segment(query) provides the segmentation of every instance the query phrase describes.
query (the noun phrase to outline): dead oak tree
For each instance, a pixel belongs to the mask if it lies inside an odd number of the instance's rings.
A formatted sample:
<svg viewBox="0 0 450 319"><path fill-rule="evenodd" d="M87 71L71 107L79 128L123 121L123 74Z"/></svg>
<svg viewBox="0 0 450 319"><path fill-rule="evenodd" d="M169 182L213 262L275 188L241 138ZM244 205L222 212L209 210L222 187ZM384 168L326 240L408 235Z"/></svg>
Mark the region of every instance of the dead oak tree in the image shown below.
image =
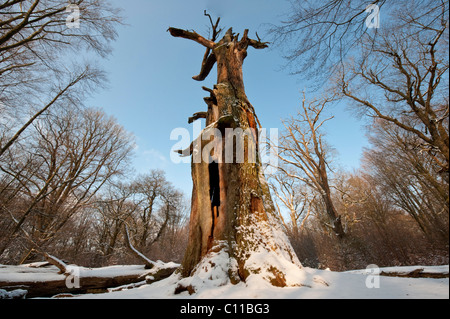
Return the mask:
<svg viewBox="0 0 450 319"><path fill-rule="evenodd" d="M212 31L212 38L208 39L195 32L174 28L167 29L172 36L191 40L207 48L206 50L199 75L192 78L200 82L207 77L214 65L217 65L217 83L213 89L202 88L211 94L204 100L208 106L207 112L196 113L188 122L201 118L206 118L206 127L199 138L186 150L179 153L186 155L193 155L192 166L193 187L188 248L182 263L181 272L182 276L191 278L203 271L221 268L225 274L224 278L232 283L244 282L251 275L261 276L266 280L277 286L300 284L289 277L293 268L300 270L301 266L286 236L282 231L258 157L252 162L246 155L242 163L236 160L239 156L237 148L238 141L226 145L226 138L214 138L214 152L210 152L209 145L203 136L224 136L231 130L251 130L245 141L243 151L245 155L258 149L257 118L255 112L246 95L244 88L242 66L249 47L264 49L269 45L259 39L255 40L249 37L249 30L245 30L241 38L230 28L220 40L216 41L220 30L218 29L220 18L214 23L209 15L205 13L211 21ZM191 294L195 289L188 279L182 283ZM229 150L230 144L233 150L231 163L224 156ZM193 157L202 152L203 160L196 162ZM182 287L177 291L183 291Z"/></svg>

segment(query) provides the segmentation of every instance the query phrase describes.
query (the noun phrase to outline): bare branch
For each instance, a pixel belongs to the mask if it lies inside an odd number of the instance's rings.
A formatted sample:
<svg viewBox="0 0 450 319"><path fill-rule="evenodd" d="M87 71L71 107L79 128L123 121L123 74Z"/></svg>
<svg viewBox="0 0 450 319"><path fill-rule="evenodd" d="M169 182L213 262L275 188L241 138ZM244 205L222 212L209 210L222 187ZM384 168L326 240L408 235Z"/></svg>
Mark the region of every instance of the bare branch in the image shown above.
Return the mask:
<svg viewBox="0 0 450 319"><path fill-rule="evenodd" d="M173 37L179 37L190 40L194 41L212 50L214 47L215 42L208 40L195 32L196 31L189 31L171 27L167 30Z"/></svg>

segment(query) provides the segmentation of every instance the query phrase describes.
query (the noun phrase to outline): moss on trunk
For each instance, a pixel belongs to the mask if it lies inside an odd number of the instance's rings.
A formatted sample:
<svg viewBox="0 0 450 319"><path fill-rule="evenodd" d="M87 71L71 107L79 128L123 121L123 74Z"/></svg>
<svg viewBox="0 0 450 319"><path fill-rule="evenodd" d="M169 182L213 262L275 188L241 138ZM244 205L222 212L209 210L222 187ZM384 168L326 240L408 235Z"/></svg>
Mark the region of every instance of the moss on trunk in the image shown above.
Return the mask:
<svg viewBox="0 0 450 319"><path fill-rule="evenodd" d="M204 39L194 32L168 28L172 35L193 40L207 47L201 74L193 79L204 79L212 67L211 62L217 62L217 83L212 90L203 88L210 92L210 97L205 98L208 108L206 116L206 126L219 130L223 139L214 139L214 152L206 155L218 162L220 205L212 204L210 197L211 193L209 162L196 163L193 155L192 168L193 187L188 248L182 263L181 272L183 277L203 276L209 271L212 279L219 268L232 284L247 280L250 275L259 275L276 286L296 285L294 278L287 273L301 269L301 265L281 228L262 169L258 154L258 145L257 118L253 107L245 94L242 67L249 46L259 49L267 47L265 43L248 38L246 29L241 39L229 29L218 43ZM238 129L247 133L243 145L243 155L237 152L238 140L227 144L226 133ZM200 136L201 146L192 152L204 152L210 141L203 141ZM185 279L180 285L187 287L196 285ZM234 146L231 154L229 147Z"/></svg>

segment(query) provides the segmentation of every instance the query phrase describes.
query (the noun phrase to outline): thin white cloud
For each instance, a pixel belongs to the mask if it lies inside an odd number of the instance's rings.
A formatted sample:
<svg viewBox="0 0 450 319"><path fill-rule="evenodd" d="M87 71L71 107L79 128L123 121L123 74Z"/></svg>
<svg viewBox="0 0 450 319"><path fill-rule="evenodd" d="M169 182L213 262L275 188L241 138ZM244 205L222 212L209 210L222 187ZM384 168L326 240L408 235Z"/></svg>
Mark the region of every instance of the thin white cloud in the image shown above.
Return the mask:
<svg viewBox="0 0 450 319"><path fill-rule="evenodd" d="M146 162L155 162L167 163L167 159L161 152L157 150L152 148L153 149L146 150L142 152L144 158Z"/></svg>

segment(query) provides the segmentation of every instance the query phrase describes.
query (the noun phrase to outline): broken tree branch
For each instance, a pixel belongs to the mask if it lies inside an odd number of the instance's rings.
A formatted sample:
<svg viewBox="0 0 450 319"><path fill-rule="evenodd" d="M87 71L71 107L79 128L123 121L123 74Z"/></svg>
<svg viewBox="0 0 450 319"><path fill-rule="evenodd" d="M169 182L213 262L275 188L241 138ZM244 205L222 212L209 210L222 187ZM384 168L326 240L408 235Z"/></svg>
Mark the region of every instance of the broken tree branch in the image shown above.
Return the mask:
<svg viewBox="0 0 450 319"><path fill-rule="evenodd" d="M154 267L155 266L154 262L150 260L137 250L131 243L130 237L129 234L128 227L125 223L125 242L130 251L132 252L134 256L135 256L139 259L144 262L145 266L145 269L150 269Z"/></svg>
<svg viewBox="0 0 450 319"><path fill-rule="evenodd" d="M213 67L217 61L216 57L214 53L209 54L209 49L207 49L207 51L202 62L201 70L199 74L191 78L197 81L204 81L211 71Z"/></svg>
<svg viewBox="0 0 450 319"><path fill-rule="evenodd" d="M196 112L198 113L194 113L192 117L189 117L188 122L190 124L194 122L196 120L202 118L207 118L208 113L206 112Z"/></svg>
<svg viewBox="0 0 450 319"><path fill-rule="evenodd" d="M218 28L220 21L220 16L217 20L215 24L214 24L210 14L209 15L205 9L204 11L204 15L208 17L210 21L212 29L212 36L211 41L215 41L222 30L223 29L218 29Z"/></svg>
<svg viewBox="0 0 450 319"><path fill-rule="evenodd" d="M53 256L41 251L37 251L43 254L47 262L55 266L59 269L61 274L67 274L67 265L61 260Z"/></svg>
<svg viewBox="0 0 450 319"><path fill-rule="evenodd" d="M194 31L189 31L171 27L169 27L168 32L174 37L179 37L187 39L192 40L212 50L213 49L215 44L213 41L209 40L198 34Z"/></svg>

